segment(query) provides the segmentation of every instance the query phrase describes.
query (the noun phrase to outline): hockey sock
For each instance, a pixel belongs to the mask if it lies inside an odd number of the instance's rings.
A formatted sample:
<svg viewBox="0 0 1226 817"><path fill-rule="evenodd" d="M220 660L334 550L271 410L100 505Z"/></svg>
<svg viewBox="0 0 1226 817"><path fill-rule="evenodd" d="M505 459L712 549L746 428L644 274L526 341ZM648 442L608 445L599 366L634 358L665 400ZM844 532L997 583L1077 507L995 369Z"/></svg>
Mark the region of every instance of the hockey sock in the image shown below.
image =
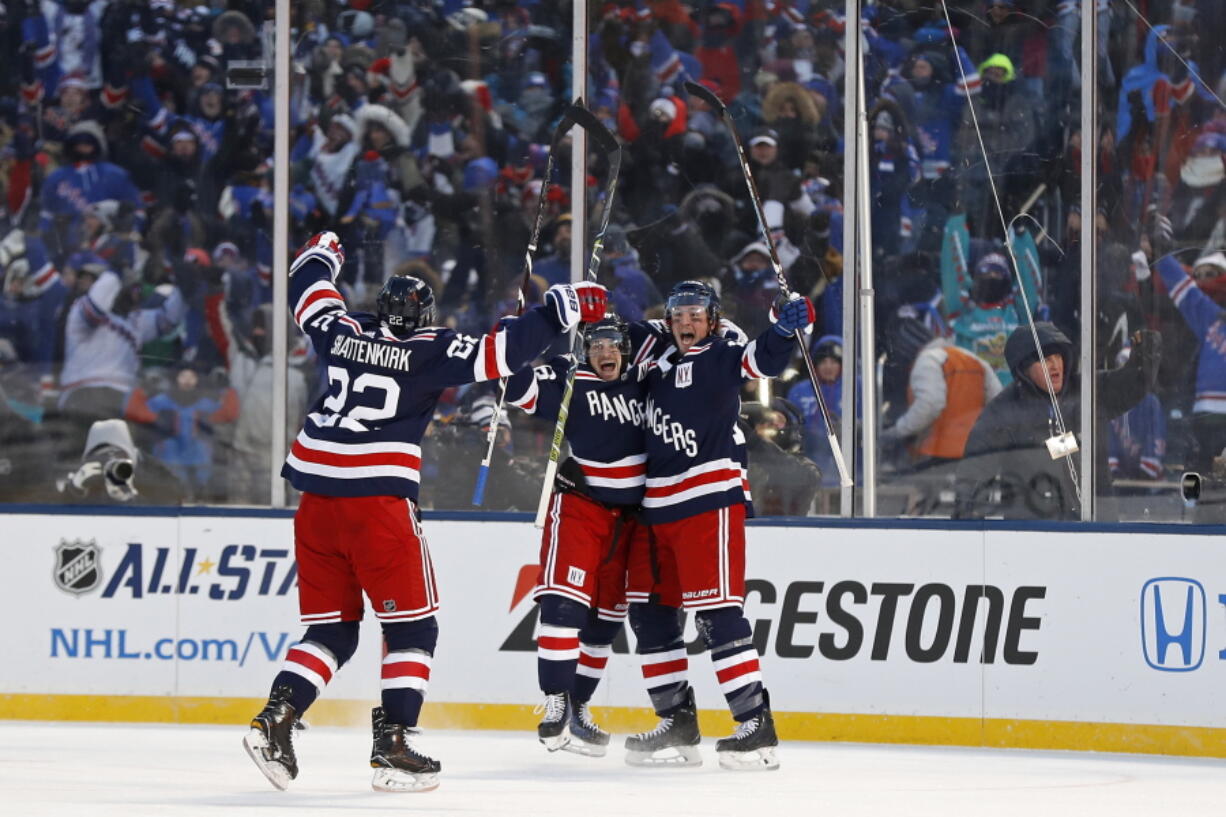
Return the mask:
<svg viewBox="0 0 1226 817"><path fill-rule="evenodd" d="M735 721L746 721L757 715L764 707L763 685L758 653L752 641L752 630L740 607L727 607L696 613L697 629L709 648L718 683Z"/></svg>
<svg viewBox="0 0 1226 817"><path fill-rule="evenodd" d="M683 638L683 613L679 609L651 603L630 605L629 619L637 642L636 650L640 656L643 678L655 712L662 718L669 715L686 702L688 659Z"/></svg>
<svg viewBox="0 0 1226 817"><path fill-rule="evenodd" d="M438 628L435 618L431 617L414 621L384 622L382 626L387 652L383 659L381 671L381 700L387 722L411 727L416 726L428 687L434 650L437 642Z"/></svg>
<svg viewBox="0 0 1226 817"><path fill-rule="evenodd" d="M579 634L580 648L572 698L577 704L590 701L604 673L612 648L612 643L622 628L622 621L613 621L592 617Z"/></svg>
<svg viewBox="0 0 1226 817"><path fill-rule="evenodd" d="M537 654L538 680L541 691L548 695L573 691L580 654L580 628L588 621L589 611L587 607L573 600L547 593L540 598L540 627L537 640Z"/></svg>
<svg viewBox="0 0 1226 817"><path fill-rule="evenodd" d="M300 642L292 646L272 684L273 690L286 685L292 690L290 702L299 717L308 709L336 673L352 656L358 644L359 622L339 622L309 626Z"/></svg>

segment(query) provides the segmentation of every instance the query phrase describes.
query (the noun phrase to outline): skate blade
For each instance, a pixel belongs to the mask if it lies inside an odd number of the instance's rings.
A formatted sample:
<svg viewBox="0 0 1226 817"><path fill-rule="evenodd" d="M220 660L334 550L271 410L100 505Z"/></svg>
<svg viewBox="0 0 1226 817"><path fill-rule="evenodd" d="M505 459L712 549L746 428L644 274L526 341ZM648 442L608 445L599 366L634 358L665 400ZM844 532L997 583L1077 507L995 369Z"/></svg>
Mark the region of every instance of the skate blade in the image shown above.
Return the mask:
<svg viewBox="0 0 1226 817"><path fill-rule="evenodd" d="M287 770L282 764L266 759L264 752L268 747L267 739L263 732L253 728L243 739L242 743L250 758L274 787L282 791L286 790L291 779Z"/></svg>
<svg viewBox="0 0 1226 817"><path fill-rule="evenodd" d="M779 764L775 747L763 747L757 750L746 752L717 752L721 768L736 771L765 771L779 769Z"/></svg>
<svg viewBox="0 0 1226 817"><path fill-rule="evenodd" d="M572 735L568 743L562 747L566 751L584 756L595 757L602 757L606 755L608 748L606 744L597 744L582 740Z"/></svg>
<svg viewBox="0 0 1226 817"><path fill-rule="evenodd" d="M655 752L631 750L627 749L625 760L627 765L639 767L670 768L691 767L702 766L702 758L697 746L676 746L659 750Z"/></svg>
<svg viewBox="0 0 1226 817"><path fill-rule="evenodd" d="M398 793L419 793L433 791L439 787L438 773L427 773L415 774L398 769L380 768L374 772L372 780L372 789L379 792Z"/></svg>
<svg viewBox="0 0 1226 817"><path fill-rule="evenodd" d="M571 740L571 736L567 730L563 730L560 734L552 737L539 737L540 743L550 752L554 752L567 747Z"/></svg>

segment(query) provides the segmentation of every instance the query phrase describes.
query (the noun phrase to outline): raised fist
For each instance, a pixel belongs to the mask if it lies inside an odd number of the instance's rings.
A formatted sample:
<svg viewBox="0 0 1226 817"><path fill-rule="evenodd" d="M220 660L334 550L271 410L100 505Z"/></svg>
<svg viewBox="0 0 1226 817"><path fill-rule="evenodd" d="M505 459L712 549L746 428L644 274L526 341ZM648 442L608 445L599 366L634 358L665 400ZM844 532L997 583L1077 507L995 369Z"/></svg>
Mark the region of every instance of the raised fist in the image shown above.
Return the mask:
<svg viewBox="0 0 1226 817"><path fill-rule="evenodd" d="M608 293L604 286L589 282L583 282L576 284L561 284L550 287L545 294L545 302L553 311L563 329L568 329L581 322L590 323L595 322L603 318L607 305Z"/></svg>
<svg viewBox="0 0 1226 817"><path fill-rule="evenodd" d="M337 235L330 231L323 231L312 236L299 251L290 268L291 276L310 260L319 260L329 266L331 280L335 282L344 263L345 257L344 250Z"/></svg>

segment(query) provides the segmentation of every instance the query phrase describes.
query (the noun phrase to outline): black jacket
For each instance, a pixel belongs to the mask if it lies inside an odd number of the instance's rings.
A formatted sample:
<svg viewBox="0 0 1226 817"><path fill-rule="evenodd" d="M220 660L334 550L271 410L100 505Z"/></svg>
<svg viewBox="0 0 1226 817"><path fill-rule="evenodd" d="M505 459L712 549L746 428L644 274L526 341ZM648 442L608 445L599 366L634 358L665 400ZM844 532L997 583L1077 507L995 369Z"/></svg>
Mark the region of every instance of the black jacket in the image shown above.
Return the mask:
<svg viewBox="0 0 1226 817"><path fill-rule="evenodd" d="M1052 459L1045 442L1058 432L1049 395L1025 376L1024 371L1037 358L1028 325L1016 329L1006 343L1005 356L1015 380L985 407L968 437L964 458L958 465L955 518L981 518L994 515L1012 519L1079 519L1080 505L1067 458ZM1142 355L1133 355L1122 368L1098 372L1098 427L1105 429L1108 419L1120 416L1138 403L1146 394L1146 381L1141 368ZM1064 356L1064 381L1057 400L1066 429L1073 432L1080 442L1080 388L1071 341L1051 323L1041 321L1035 325L1044 354L1057 352ZM1107 473L1105 434L1096 439L1096 465L1100 473ZM1083 497L1094 489L1087 475L1077 474ZM1072 454L1072 466L1079 466L1078 454Z"/></svg>

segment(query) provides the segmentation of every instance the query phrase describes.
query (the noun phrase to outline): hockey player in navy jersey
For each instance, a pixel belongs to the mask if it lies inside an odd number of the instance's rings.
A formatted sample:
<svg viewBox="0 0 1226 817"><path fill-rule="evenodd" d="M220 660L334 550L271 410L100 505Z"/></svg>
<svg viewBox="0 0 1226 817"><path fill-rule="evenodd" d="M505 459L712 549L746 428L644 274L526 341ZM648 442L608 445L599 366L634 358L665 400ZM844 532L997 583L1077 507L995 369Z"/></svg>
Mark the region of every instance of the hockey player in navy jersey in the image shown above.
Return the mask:
<svg viewBox="0 0 1226 817"><path fill-rule="evenodd" d="M357 647L365 591L382 626L386 649L381 671L382 705L373 711L372 786L381 792L427 791L437 787L441 765L416 746L417 722L428 684L437 634L438 597L429 551L420 531L417 504L421 440L442 390L450 386L510 376L544 350L567 328L602 317L608 293L596 284L558 285L547 290L544 303L478 339L435 326L434 295L424 281L407 275L390 278L378 296L378 316L349 313L335 283L345 254L333 232L313 236L290 267L290 302L295 322L308 334L327 371L329 387L309 413L281 472L303 495L294 521L301 619L307 628L303 639L289 650L263 710L255 716L243 745L272 785L283 790L298 772L291 736L295 724Z"/></svg>
<svg viewBox="0 0 1226 817"><path fill-rule="evenodd" d="M711 334L720 321L720 303L712 287L694 280L676 284L666 303L666 320L676 348L649 368L646 410L647 475L642 517L648 525L653 563L646 575L632 554L629 594L647 675L648 655L658 659L660 684L650 689L654 707L662 719L655 730L627 738L628 763L647 765L669 748L673 762L687 764L697 762L698 727L692 691L684 681L670 682L669 667L685 655L678 607L694 611L699 632L710 651L718 682L738 727L734 735L716 742L721 766L734 769L776 769L776 734L749 623L744 616L744 523L749 496L740 435L736 425L742 382L780 374L790 360L794 333L813 323L813 305L803 297L782 304L776 324L747 345Z"/></svg>
<svg viewBox="0 0 1226 817"><path fill-rule="evenodd" d="M600 680L628 608L625 599L626 558L631 540L644 535L636 514L645 486L646 460L643 424L644 384L629 367L631 343L629 326L615 315L609 315L588 327L583 337L584 360L575 373L574 388L565 431L571 454L561 465L553 489L540 550L540 571L533 598L540 603L540 630L537 642L538 681L545 696L543 719L538 728L538 738L551 752L561 749L592 756L604 756L610 736L593 722L588 704ZM547 419L557 418L570 360L562 355L533 370L522 371L508 382L507 400L528 412Z"/></svg>

